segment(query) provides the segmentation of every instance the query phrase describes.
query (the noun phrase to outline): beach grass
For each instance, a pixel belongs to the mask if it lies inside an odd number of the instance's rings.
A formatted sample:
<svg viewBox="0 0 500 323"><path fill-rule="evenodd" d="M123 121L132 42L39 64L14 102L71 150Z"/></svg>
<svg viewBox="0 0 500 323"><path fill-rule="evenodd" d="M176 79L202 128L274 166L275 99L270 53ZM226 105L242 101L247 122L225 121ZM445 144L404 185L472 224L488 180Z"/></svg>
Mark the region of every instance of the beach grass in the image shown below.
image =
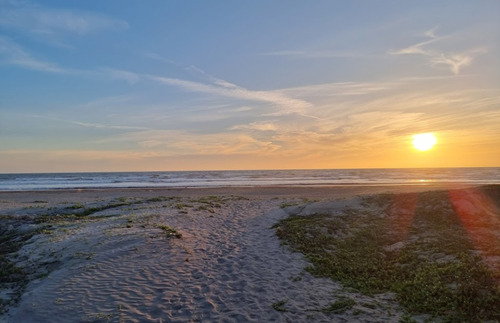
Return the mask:
<svg viewBox="0 0 500 323"><path fill-rule="evenodd" d="M167 237L173 237L178 239L182 238L182 234L177 230L167 225L158 225L157 227L163 231Z"/></svg>
<svg viewBox="0 0 500 323"><path fill-rule="evenodd" d="M486 258L500 256L500 241L490 241L488 250L478 247L481 238L471 236L487 230L500 233L499 214L492 218L485 215L481 218L482 227L475 231L465 226L464 221L457 213L447 191L392 195L387 194L368 197L363 200L365 209L382 210L372 213L347 211L342 215L335 216L318 214L307 216L293 215L275 225L277 235L293 249L304 254L312 263L306 269L316 276L327 277L369 295L391 292L396 294L396 298L410 315L426 315L445 322L475 322L500 320L500 268L487 265ZM485 187L482 192L495 202L497 207L500 202L500 186Z"/></svg>
<svg viewBox="0 0 500 323"><path fill-rule="evenodd" d="M285 312L288 310L285 307L286 302L287 304L287 300L285 299L278 301L271 304L271 307L275 310L279 312Z"/></svg>
<svg viewBox="0 0 500 323"><path fill-rule="evenodd" d="M320 310L322 311L322 312L334 314L341 314L350 309L356 304L355 300L354 300L350 298L344 297L339 299L327 306Z"/></svg>
<svg viewBox="0 0 500 323"><path fill-rule="evenodd" d="M4 311L7 305L14 303L19 299L23 292L28 279L28 275L24 269L16 264L12 259L22 247L33 235L37 234L37 230L33 229L27 230L20 232L16 229L19 225L19 221L8 216L0 216L0 288L8 288L13 290L13 297L9 300L0 299L0 314Z"/></svg>

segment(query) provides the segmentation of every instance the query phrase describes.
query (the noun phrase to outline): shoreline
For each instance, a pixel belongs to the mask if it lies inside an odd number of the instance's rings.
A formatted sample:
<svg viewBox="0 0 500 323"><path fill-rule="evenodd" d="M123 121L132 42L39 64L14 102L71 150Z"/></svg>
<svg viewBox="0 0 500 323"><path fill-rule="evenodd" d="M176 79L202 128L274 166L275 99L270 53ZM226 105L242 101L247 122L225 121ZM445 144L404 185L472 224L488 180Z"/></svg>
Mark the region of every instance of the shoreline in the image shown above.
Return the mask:
<svg viewBox="0 0 500 323"><path fill-rule="evenodd" d="M272 170L196 171L166 172L110 172L98 173L86 172L82 173L0 174L0 191L21 191L63 189L142 189L221 188L228 187L305 186L309 187L316 186L364 186L439 185L447 186L464 185L484 185L492 182L500 185L500 167L470 167L468 168L416 168L394 169L390 168L374 169L322 169Z"/></svg>
<svg viewBox="0 0 500 323"><path fill-rule="evenodd" d="M209 186L156 186L104 187L83 187L28 189L21 189L17 190L13 189L4 190L0 190L0 194L16 193L71 192L75 193L85 191L101 191L105 192L110 191L164 191L205 190L209 191L214 190L218 191L231 190L258 190L299 189L318 190L333 188L385 188L394 189L406 187L416 188L441 189L456 189L481 186L494 185L500 185L500 183L479 183L473 182L469 183L459 182L427 182L423 183L353 183L331 184L288 184L256 185L231 185Z"/></svg>

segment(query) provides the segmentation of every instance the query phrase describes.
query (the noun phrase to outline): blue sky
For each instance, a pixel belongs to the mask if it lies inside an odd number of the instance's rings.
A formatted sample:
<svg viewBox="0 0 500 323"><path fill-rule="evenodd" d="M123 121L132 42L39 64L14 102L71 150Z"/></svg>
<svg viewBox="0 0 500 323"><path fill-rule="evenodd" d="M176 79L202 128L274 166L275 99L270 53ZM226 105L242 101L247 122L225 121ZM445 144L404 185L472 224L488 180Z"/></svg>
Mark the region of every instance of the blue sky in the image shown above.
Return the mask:
<svg viewBox="0 0 500 323"><path fill-rule="evenodd" d="M500 166L500 1L90 1L0 1L0 172L225 169ZM411 148L411 135L432 131L439 139L434 150L423 153Z"/></svg>

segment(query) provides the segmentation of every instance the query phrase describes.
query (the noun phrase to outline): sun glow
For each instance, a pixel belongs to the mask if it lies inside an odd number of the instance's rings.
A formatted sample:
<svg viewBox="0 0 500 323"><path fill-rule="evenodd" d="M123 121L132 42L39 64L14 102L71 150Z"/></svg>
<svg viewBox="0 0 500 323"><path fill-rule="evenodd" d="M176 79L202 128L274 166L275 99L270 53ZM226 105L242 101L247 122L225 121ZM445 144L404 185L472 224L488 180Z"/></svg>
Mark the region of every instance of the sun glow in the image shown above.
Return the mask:
<svg viewBox="0 0 500 323"><path fill-rule="evenodd" d="M414 148L420 151L426 151L432 149L437 142L437 138L431 133L422 133L424 134L419 134L413 135L413 141L412 141Z"/></svg>

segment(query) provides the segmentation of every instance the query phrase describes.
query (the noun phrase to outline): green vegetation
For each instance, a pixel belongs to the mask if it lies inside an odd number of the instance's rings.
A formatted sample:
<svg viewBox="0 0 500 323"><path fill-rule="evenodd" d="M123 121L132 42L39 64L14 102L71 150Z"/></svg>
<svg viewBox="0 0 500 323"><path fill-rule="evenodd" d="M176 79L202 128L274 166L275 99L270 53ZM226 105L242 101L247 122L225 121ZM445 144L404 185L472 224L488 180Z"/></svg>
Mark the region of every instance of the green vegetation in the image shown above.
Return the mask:
<svg viewBox="0 0 500 323"><path fill-rule="evenodd" d="M348 310L352 308L356 303L353 299L345 297L343 297L324 308L321 311L325 313L337 314L341 314Z"/></svg>
<svg viewBox="0 0 500 323"><path fill-rule="evenodd" d="M349 211L343 216L316 215L307 217L293 216L279 222L275 227L278 236L295 250L304 253L312 264L306 269L316 276L331 278L368 295L394 291L399 302L411 314L426 314L445 322L478 322L488 320L500 320L500 309L499 268L488 268L480 256L500 256L500 239L491 242L487 255L479 253L461 219L457 214L447 192L428 192L419 194L383 195L366 198L363 204L374 210L386 209L376 214ZM481 219L485 228L498 232L500 228L498 224L499 213L494 220ZM483 192L499 203L500 187L486 187ZM323 311L333 312L340 304L332 305Z"/></svg>
<svg viewBox="0 0 500 323"><path fill-rule="evenodd" d="M183 210L181 209L192 207L192 205L184 203L176 203L174 207L179 210Z"/></svg>
<svg viewBox="0 0 500 323"><path fill-rule="evenodd" d="M168 200L168 198L163 196L159 196L161 197L154 197L147 200L147 202L162 202Z"/></svg>
<svg viewBox="0 0 500 323"><path fill-rule="evenodd" d="M196 201L199 203L205 204L210 207L215 208L221 208L225 201L223 197L215 196L206 196L208 197L203 197Z"/></svg>
<svg viewBox="0 0 500 323"><path fill-rule="evenodd" d="M73 209L80 209L85 208L83 207L85 206L80 203L76 203L72 206L68 208Z"/></svg>
<svg viewBox="0 0 500 323"><path fill-rule="evenodd" d="M157 227L162 230L163 230L165 234L167 237L171 237L178 238L178 239L182 238L182 234L175 229L167 225L158 225Z"/></svg>
<svg viewBox="0 0 500 323"><path fill-rule="evenodd" d="M286 312L288 310L283 306L286 304L287 300L282 300L277 302L276 302L272 304L271 305L274 310L282 312Z"/></svg>
<svg viewBox="0 0 500 323"><path fill-rule="evenodd" d="M17 227L19 225L19 221L23 221L24 217L19 217L18 219L6 216L2 216L0 219L0 288L10 288L15 292L11 300L5 300L0 298L0 313L4 312L6 306L11 302L16 302L20 297L27 283L28 276L24 269L18 266L12 261L11 257L14 257L26 241L30 239L37 232L34 230L29 230L21 232L18 232Z"/></svg>
<svg viewBox="0 0 500 323"><path fill-rule="evenodd" d="M285 208L293 206L297 206L305 204L320 201L316 199L312 200L308 198L301 198L300 200L288 201L283 202L280 206L280 208Z"/></svg>
<svg viewBox="0 0 500 323"><path fill-rule="evenodd" d="M64 208L60 209L56 208L51 211L53 212L42 214L36 215L34 218L34 222L38 224L43 223L49 223L65 221L70 220L78 220L83 219L98 212L106 210L120 207L130 205L142 203L143 202L137 201L129 203L121 202L122 198L119 198L120 202L116 202L97 206L90 207L86 207L80 203L76 203L69 207Z"/></svg>
<svg viewBox="0 0 500 323"><path fill-rule="evenodd" d="M77 252L74 254L75 258L83 259L90 260L91 260L94 254L91 252Z"/></svg>
<svg viewBox="0 0 500 323"><path fill-rule="evenodd" d="M134 222L132 218L130 217L129 216L126 220L126 227L128 228L132 228L133 226L133 222Z"/></svg>
<svg viewBox="0 0 500 323"><path fill-rule="evenodd" d="M17 253L27 241L37 234L53 234L55 229L68 230L59 225L71 225L75 221L92 221L109 217L109 215L100 215L96 213L110 209L152 202L162 202L169 201L169 207L175 207L179 208L190 207L190 205L181 203L181 197L168 197L160 196L147 199L131 199L123 197L108 201L101 201L91 205L79 202L71 203L64 203L50 207L31 206L25 209L40 209L35 213L31 212L26 215L0 215L0 288L10 289L14 291L13 296L6 299L0 297L0 313L4 312L7 305L13 304L18 301L27 283L32 279L46 277L53 268L55 263L43 263L47 272L36 272L37 268L21 268L16 263ZM163 230L167 237L181 238L182 234L169 226L163 225L158 227ZM90 253L76 253L75 257L89 260L94 256ZM132 228L134 223L133 217L129 216L124 220L126 228ZM32 204L47 204L47 201L35 200ZM209 201L217 202L215 198L208 197L200 202ZM25 224L31 225L18 229ZM215 203L210 206L215 207Z"/></svg>
<svg viewBox="0 0 500 323"><path fill-rule="evenodd" d="M302 203L298 202L294 201L296 202L283 202L280 206L280 208L285 208L293 206L297 206L301 204Z"/></svg>

